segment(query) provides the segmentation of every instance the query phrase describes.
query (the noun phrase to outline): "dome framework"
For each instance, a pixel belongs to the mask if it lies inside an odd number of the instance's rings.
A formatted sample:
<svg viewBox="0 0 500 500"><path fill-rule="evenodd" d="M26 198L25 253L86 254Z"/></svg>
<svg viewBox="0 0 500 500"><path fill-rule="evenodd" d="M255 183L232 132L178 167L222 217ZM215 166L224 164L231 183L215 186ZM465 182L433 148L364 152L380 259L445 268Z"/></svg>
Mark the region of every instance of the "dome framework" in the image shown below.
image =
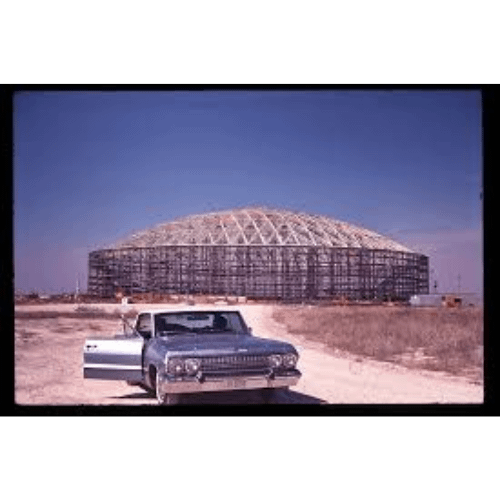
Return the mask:
<svg viewBox="0 0 500 500"><path fill-rule="evenodd" d="M267 208L253 207L189 216L139 232L107 249L91 252L89 256L89 293L103 297L114 296L118 290L130 295L143 293L233 295L289 301L293 302L331 298L347 298L353 300L382 300L387 298L405 300L414 294L428 293L428 258L374 232L323 216Z"/></svg>

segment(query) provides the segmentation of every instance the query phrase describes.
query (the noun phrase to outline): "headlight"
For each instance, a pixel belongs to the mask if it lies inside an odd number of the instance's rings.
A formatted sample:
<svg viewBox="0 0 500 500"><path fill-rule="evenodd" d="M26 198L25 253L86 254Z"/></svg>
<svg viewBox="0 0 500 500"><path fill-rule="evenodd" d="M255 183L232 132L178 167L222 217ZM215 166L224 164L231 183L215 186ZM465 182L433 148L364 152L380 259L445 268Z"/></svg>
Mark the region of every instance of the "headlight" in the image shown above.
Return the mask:
<svg viewBox="0 0 500 500"><path fill-rule="evenodd" d="M193 375L197 373L200 368L201 364L200 360L195 358L185 359L184 366L186 371L189 375Z"/></svg>
<svg viewBox="0 0 500 500"><path fill-rule="evenodd" d="M298 356L293 353L289 353L283 356L283 365L287 368L294 368L298 360Z"/></svg>
<svg viewBox="0 0 500 500"><path fill-rule="evenodd" d="M269 356L269 360L271 367L276 368L281 366L282 362L282 356L279 354L274 354Z"/></svg>
<svg viewBox="0 0 500 500"><path fill-rule="evenodd" d="M168 360L167 367L167 372L172 375L179 375L183 373L184 369L184 363L182 359L176 358L172 358Z"/></svg>

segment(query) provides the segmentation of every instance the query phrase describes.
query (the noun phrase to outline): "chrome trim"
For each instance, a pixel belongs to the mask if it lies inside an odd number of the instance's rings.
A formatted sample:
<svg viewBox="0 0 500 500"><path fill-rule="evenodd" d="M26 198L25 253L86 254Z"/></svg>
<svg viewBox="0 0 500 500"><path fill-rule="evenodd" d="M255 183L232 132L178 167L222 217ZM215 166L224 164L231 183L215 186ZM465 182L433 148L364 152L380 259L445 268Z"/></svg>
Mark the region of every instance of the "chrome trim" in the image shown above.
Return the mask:
<svg viewBox="0 0 500 500"><path fill-rule="evenodd" d="M161 383L161 389L163 393L174 394L219 391L244 390L267 388L278 388L286 387L297 384L301 376L300 371L296 370L289 375L275 374L273 378L268 376L230 377L219 378L212 376L201 381L197 378L175 381L164 378Z"/></svg>
<svg viewBox="0 0 500 500"><path fill-rule="evenodd" d="M142 366L138 365L120 364L121 365L116 364L112 365L108 364L88 363L84 363L84 369L94 369L117 370L135 370L142 371Z"/></svg>
<svg viewBox="0 0 500 500"><path fill-rule="evenodd" d="M265 368L269 367L268 355L244 354L236 354L207 356L200 358L201 362L201 370L204 371L251 368Z"/></svg>

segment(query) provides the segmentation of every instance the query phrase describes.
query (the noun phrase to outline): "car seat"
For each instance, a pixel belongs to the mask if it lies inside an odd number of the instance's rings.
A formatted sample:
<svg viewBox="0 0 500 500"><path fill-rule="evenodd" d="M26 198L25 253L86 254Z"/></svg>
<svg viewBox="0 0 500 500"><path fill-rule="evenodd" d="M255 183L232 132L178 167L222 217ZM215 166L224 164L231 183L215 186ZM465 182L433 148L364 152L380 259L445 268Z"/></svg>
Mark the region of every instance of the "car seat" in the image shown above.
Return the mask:
<svg viewBox="0 0 500 500"><path fill-rule="evenodd" d="M226 330L227 328L227 319L221 315L219 314L218 314L214 316L213 324L213 328L219 330Z"/></svg>

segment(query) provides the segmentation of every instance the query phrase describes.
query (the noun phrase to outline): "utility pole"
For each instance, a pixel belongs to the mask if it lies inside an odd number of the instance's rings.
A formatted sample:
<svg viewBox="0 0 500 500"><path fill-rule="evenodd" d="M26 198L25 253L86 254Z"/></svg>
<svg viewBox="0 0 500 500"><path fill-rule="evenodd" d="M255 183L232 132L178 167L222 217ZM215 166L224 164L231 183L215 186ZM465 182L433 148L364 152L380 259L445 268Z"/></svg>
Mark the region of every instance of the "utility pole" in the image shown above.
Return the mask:
<svg viewBox="0 0 500 500"><path fill-rule="evenodd" d="M462 275L458 274L458 292L459 294L461 290L460 289L461 276Z"/></svg>
<svg viewBox="0 0 500 500"><path fill-rule="evenodd" d="M433 289L434 293L437 293L438 283L436 278L435 280L435 273L434 269L431 269L431 282L433 282Z"/></svg>

